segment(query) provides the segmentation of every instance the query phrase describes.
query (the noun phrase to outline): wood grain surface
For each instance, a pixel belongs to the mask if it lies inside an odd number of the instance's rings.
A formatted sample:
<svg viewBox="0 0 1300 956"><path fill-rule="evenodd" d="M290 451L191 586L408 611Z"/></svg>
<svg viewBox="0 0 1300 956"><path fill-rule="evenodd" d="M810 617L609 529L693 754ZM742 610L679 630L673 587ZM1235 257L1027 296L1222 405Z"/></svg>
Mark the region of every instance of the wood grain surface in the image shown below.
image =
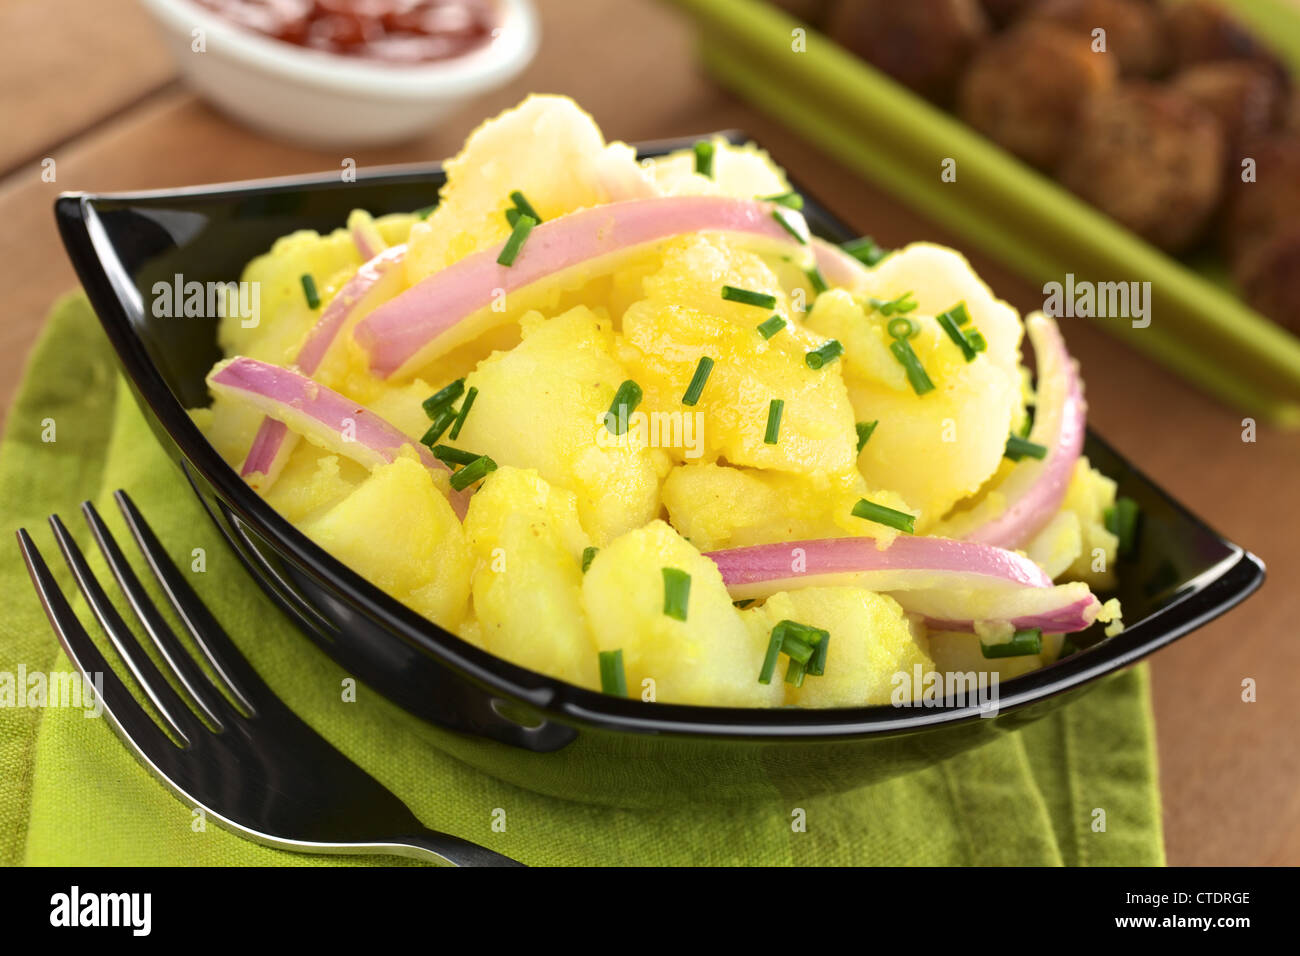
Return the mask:
<svg viewBox="0 0 1300 956"><path fill-rule="evenodd" d="M512 104L529 91L569 94L593 114L610 139L660 138L735 126L751 133L820 200L853 225L890 246L921 238L963 246L943 229L919 217L710 82L695 63L688 27L670 8L645 0L539 0L544 36L540 55L517 81L467 107L421 140L395 149L322 152L271 141L231 122L185 90L140 8L127 0L5 0L0 12L0 258L0 412L6 411L27 354L53 298L76 284L55 231L50 205L59 191L152 188L332 169L349 155L361 166L442 158L486 115ZM1255 443L1242 442L1242 417L1118 345L1084 320L1066 320L1065 333L1086 374L1091 424L1172 494L1267 562L1270 576L1262 591L1229 615L1152 657L1167 857L1172 864L1300 864L1300 750L1295 689L1300 683L1300 436L1260 429ZM1042 306L1042 292L968 248L962 248L995 291L1024 311ZM1241 701L1242 679L1258 681L1258 702ZM56 160L57 182L41 181L41 159Z"/></svg>

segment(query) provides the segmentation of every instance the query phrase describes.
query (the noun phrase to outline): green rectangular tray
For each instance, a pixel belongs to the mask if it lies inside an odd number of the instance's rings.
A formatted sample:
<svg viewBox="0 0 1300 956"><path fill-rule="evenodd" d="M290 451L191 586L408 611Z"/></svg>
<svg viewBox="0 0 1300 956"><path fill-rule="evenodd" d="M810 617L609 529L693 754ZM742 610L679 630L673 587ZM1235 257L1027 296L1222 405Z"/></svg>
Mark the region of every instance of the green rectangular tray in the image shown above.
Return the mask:
<svg viewBox="0 0 1300 956"><path fill-rule="evenodd" d="M950 229L1035 284L1061 280L1070 272L1080 281L1151 281L1150 326L1135 329L1127 319L1097 318L1095 324L1247 414L1283 427L1300 428L1300 340L1247 306L1232 290L1220 262L1183 262L1166 255L950 115L921 98L765 0L669 0L695 19L703 62L720 82L812 141L849 167ZM1245 18L1265 30L1271 44L1300 71L1300 9L1285 0L1229 0ZM956 160L956 182L941 182L941 167L946 159ZM803 52L797 51L796 30L802 30Z"/></svg>

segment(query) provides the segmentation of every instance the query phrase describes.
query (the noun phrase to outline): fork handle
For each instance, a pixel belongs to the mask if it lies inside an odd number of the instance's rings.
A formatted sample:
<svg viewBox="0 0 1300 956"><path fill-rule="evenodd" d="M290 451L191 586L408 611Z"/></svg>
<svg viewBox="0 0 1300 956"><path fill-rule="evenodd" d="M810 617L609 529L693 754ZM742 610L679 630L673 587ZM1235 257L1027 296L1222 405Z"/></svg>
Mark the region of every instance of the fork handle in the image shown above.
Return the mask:
<svg viewBox="0 0 1300 956"><path fill-rule="evenodd" d="M525 864L479 845L452 835L428 829L424 829L412 834L406 834L384 841L384 850L390 853L452 866L499 867L521 867Z"/></svg>

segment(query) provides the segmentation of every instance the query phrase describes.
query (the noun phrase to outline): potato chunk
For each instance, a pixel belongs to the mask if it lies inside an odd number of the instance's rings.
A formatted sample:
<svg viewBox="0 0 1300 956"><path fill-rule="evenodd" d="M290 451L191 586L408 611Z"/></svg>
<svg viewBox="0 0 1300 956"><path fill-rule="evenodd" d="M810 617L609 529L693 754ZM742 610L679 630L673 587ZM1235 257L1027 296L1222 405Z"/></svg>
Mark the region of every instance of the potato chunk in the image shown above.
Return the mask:
<svg viewBox="0 0 1300 956"><path fill-rule="evenodd" d="M546 321L536 314L525 317L523 341L511 351L494 353L466 378L466 386L479 389L475 402L455 446L492 457L498 464L535 469L546 481L575 493L582 524L597 545L650 520L658 513L660 468L666 472L666 458L639 442L631 431L619 442L602 424L621 382L630 377L612 354L613 337L607 322L583 306Z"/></svg>
<svg viewBox="0 0 1300 956"><path fill-rule="evenodd" d="M769 706L781 703L781 687L757 683L767 643L748 630L732 603L716 566L676 533L667 523L656 520L615 540L596 554L583 581L582 600L599 650L622 650L629 696L641 697L647 686L642 681L652 680L657 701L725 706ZM686 621L666 615L663 568L676 568L691 576Z"/></svg>
<svg viewBox="0 0 1300 956"><path fill-rule="evenodd" d="M319 517L299 526L311 539L388 594L447 629L454 630L466 615L470 585L471 560L462 527L446 498L438 491L428 470L416 458L405 455L377 469L349 496Z"/></svg>
<svg viewBox="0 0 1300 956"><path fill-rule="evenodd" d="M922 627L909 619L893 598L855 587L817 587L773 594L761 606L741 612L751 632L766 648L773 626L785 619L828 631L830 636L824 675L806 676L800 688L783 681L789 659L782 654L772 681L784 688L785 704L807 707L847 707L890 703L896 673L912 674L915 665L920 665L923 672L933 669Z"/></svg>
<svg viewBox="0 0 1300 956"><path fill-rule="evenodd" d="M815 371L806 366L804 354L826 341L793 322L766 341L755 328L773 314L772 310L721 298L724 284L777 297L776 312L788 318L792 313L775 275L758 256L734 249L719 237L694 236L676 240L665 248L663 269L644 280L647 298L630 306L622 317L626 364L645 392L645 408L652 413L698 413L703 443L696 458L725 457L730 463L805 474L848 471L854 455L853 417L837 361ZM691 409L680 402L703 355L716 362L698 404ZM764 442L771 400L784 401L777 443Z"/></svg>
<svg viewBox="0 0 1300 956"><path fill-rule="evenodd" d="M589 542L579 523L575 495L547 484L535 471L506 467L492 473L472 498L465 521L465 533L477 563L471 584L477 625L474 634L487 650L519 665L590 688L599 688L597 648L588 630L581 599L581 554Z"/></svg>

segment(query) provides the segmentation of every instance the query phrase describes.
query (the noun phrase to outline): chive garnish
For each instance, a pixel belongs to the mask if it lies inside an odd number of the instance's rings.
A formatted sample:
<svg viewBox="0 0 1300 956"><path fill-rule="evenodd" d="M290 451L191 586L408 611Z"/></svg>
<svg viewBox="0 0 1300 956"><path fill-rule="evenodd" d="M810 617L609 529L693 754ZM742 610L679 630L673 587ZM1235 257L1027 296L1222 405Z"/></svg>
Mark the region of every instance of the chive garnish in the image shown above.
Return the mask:
<svg viewBox="0 0 1300 956"><path fill-rule="evenodd" d="M610 433L618 436L624 434L627 429L629 417L639 404L643 396L643 392L640 386L633 380L624 380L617 390L608 412L605 417L605 426Z"/></svg>
<svg viewBox="0 0 1300 956"><path fill-rule="evenodd" d="M886 327L889 335L894 338L901 339L913 337L919 333L921 327L913 320L906 316L897 316L889 321Z"/></svg>
<svg viewBox="0 0 1300 956"><path fill-rule="evenodd" d="M769 643L758 680L762 684L770 684L783 643L784 635L784 629L779 624L773 628L770 636Z"/></svg>
<svg viewBox="0 0 1300 956"><path fill-rule="evenodd" d="M906 338L900 338L890 344L890 349L894 356L904 367L909 382L917 395L922 395L934 389L933 384L917 356Z"/></svg>
<svg viewBox="0 0 1300 956"><path fill-rule="evenodd" d="M878 420L868 422L859 422L855 424L857 435L857 452L860 453L879 423Z"/></svg>
<svg viewBox="0 0 1300 956"><path fill-rule="evenodd" d="M600 549L594 546L590 546L584 549L581 559L581 569L584 574L587 572L594 558Z"/></svg>
<svg viewBox="0 0 1300 956"><path fill-rule="evenodd" d="M811 660L815 649L814 645L806 642L796 633L787 631L783 638L782 649L792 660L805 665Z"/></svg>
<svg viewBox="0 0 1300 956"><path fill-rule="evenodd" d="M437 392L422 403L422 407L428 416L432 419L438 411L454 402L464 393L464 377L453 382Z"/></svg>
<svg viewBox="0 0 1300 956"><path fill-rule="evenodd" d="M1017 629L1009 641L995 644L986 644L981 640L981 652L985 659L1032 655L1040 653L1042 648L1042 634L1041 629Z"/></svg>
<svg viewBox="0 0 1300 956"><path fill-rule="evenodd" d="M432 417L432 423L420 440L422 444L432 448L458 417L457 411L448 405L437 411Z"/></svg>
<svg viewBox="0 0 1300 956"><path fill-rule="evenodd" d="M777 298L773 295L754 291L723 284L721 294L724 300L733 301L769 310L774 309L777 303Z"/></svg>
<svg viewBox="0 0 1300 956"><path fill-rule="evenodd" d="M785 328L787 324L785 319L777 314L773 314L771 317L758 325L757 329L764 338L769 340L776 334Z"/></svg>
<svg viewBox="0 0 1300 956"><path fill-rule="evenodd" d="M824 676L830 638L829 632L823 630L821 640L816 643L813 656L806 666L806 672L812 676Z"/></svg>
<svg viewBox="0 0 1300 956"><path fill-rule="evenodd" d="M743 600L733 602L733 606L739 609L745 609L754 603L755 599L745 599Z"/></svg>
<svg viewBox="0 0 1300 956"><path fill-rule="evenodd" d="M475 387L470 387L467 393L450 432L450 437L453 441L458 438L470 410L478 394L478 389Z"/></svg>
<svg viewBox="0 0 1300 956"><path fill-rule="evenodd" d="M1105 510L1104 519L1106 528L1119 539L1118 550L1119 555L1126 557L1131 553L1136 542L1139 513L1138 506L1134 500L1126 497L1118 497L1113 505Z"/></svg>
<svg viewBox="0 0 1300 956"><path fill-rule="evenodd" d="M712 141L702 140L696 142L693 147L695 160L695 172L709 178L713 178L713 161L716 147Z"/></svg>
<svg viewBox="0 0 1300 956"><path fill-rule="evenodd" d="M1046 455L1048 450L1046 446L1031 441L1014 434L1009 436L1006 443L1004 455L1014 461L1019 461L1026 456L1042 460Z"/></svg>
<svg viewBox="0 0 1300 956"><path fill-rule="evenodd" d="M320 303L320 299L314 279L310 274L303 274L300 279L307 303L311 309L315 309L319 307Z"/></svg>
<svg viewBox="0 0 1300 956"><path fill-rule="evenodd" d="M871 236L864 236L842 244L842 250L869 267L874 266L890 254L890 250L886 250L879 246Z"/></svg>
<svg viewBox="0 0 1300 956"><path fill-rule="evenodd" d="M818 370L842 355L844 350L842 344L837 340L831 339L815 349L805 353L805 363L811 370Z"/></svg>
<svg viewBox="0 0 1300 956"><path fill-rule="evenodd" d="M714 366L714 362L709 356L701 356L691 381L682 399L682 405L693 406L697 404L705 385Z"/></svg>
<svg viewBox="0 0 1300 956"><path fill-rule="evenodd" d="M485 455L480 455L472 462L451 475L450 484L454 490L461 491L498 468L494 460Z"/></svg>
<svg viewBox="0 0 1300 956"><path fill-rule="evenodd" d="M820 270L816 264L804 271L816 296L828 291L829 286Z"/></svg>
<svg viewBox="0 0 1300 956"><path fill-rule="evenodd" d="M874 310L878 311L885 316L896 314L902 314L916 310L919 306L912 298L914 292L908 291L893 299L885 300L869 296L867 300Z"/></svg>
<svg viewBox="0 0 1300 956"><path fill-rule="evenodd" d="M531 216L522 213L515 219L513 230L497 259L498 263L505 266L512 266L533 227L539 223Z"/></svg>
<svg viewBox="0 0 1300 956"><path fill-rule="evenodd" d="M517 223L519 218L522 214L517 208L512 207L505 210L505 217L509 226L513 229Z"/></svg>
<svg viewBox="0 0 1300 956"><path fill-rule="evenodd" d="M627 697L626 679L622 649L611 651L600 651L598 657L602 691L609 694L623 697Z"/></svg>
<svg viewBox="0 0 1300 956"><path fill-rule="evenodd" d="M913 515L877 504L865 499L860 499L851 511L854 516L875 522L890 527L908 534L913 534L915 518Z"/></svg>
<svg viewBox="0 0 1300 956"><path fill-rule="evenodd" d="M784 403L783 399L772 399L769 405L769 410L764 441L766 444L773 445L777 444Z"/></svg>
<svg viewBox="0 0 1300 956"><path fill-rule="evenodd" d="M663 614L680 621L687 621L687 614L691 582L691 576L686 572L677 568L665 567L661 569L664 586Z"/></svg>
<svg viewBox="0 0 1300 956"><path fill-rule="evenodd" d="M806 670L805 665L796 660L791 659L788 665L784 679L786 683L792 684L796 687L800 687L804 681Z"/></svg>
<svg viewBox="0 0 1300 956"><path fill-rule="evenodd" d="M433 456L447 465L469 465L482 456L474 453L443 444L438 444L431 447Z"/></svg>
<svg viewBox="0 0 1300 956"><path fill-rule="evenodd" d="M798 211L802 210L804 205L803 197L795 191L788 191L783 193L767 196L759 197L760 201L773 202L791 209Z"/></svg>
<svg viewBox="0 0 1300 956"><path fill-rule="evenodd" d="M987 347L987 343L982 333L975 329L970 329L965 332L966 337L971 346L977 353L985 351Z"/></svg>
<svg viewBox="0 0 1300 956"><path fill-rule="evenodd" d="M949 337L961 350L967 362L973 361L977 356L977 351L967 333L960 327L970 321L964 302L960 302L950 309L936 316L936 321Z"/></svg>
<svg viewBox="0 0 1300 956"><path fill-rule="evenodd" d="M436 204L432 204L415 210L411 214L421 219L426 219L432 212L436 208Z"/></svg>
<svg viewBox="0 0 1300 956"><path fill-rule="evenodd" d="M772 209L771 215L783 228L801 244L807 245L808 241L806 226L801 220L795 222L783 208Z"/></svg>
<svg viewBox="0 0 1300 956"><path fill-rule="evenodd" d="M534 208L525 197L521 191L515 190L510 193L510 198L514 205L518 210L520 214L529 216L539 225L543 220Z"/></svg>

